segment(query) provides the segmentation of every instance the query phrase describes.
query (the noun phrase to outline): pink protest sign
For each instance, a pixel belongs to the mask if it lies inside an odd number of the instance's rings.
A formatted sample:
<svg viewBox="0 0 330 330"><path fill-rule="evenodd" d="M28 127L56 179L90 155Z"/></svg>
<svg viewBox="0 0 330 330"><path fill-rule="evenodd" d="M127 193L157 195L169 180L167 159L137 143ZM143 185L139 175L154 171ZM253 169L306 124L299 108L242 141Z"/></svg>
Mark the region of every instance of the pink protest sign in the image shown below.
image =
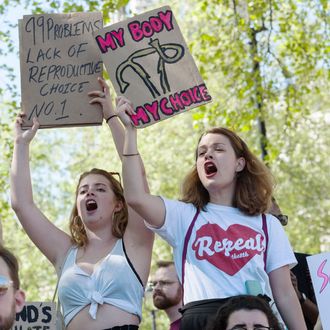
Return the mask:
<svg viewBox="0 0 330 330"><path fill-rule="evenodd" d="M323 253L307 257L307 260L311 276L318 307L323 328L323 330L330 330L330 316L329 312L330 294L330 252L326 253Z"/></svg>
<svg viewBox="0 0 330 330"><path fill-rule="evenodd" d="M132 116L132 121L136 127L145 127L211 101L211 97L186 44L170 7L166 6L142 14L99 30L93 34L112 83L118 95L124 95L133 102L136 114Z"/></svg>

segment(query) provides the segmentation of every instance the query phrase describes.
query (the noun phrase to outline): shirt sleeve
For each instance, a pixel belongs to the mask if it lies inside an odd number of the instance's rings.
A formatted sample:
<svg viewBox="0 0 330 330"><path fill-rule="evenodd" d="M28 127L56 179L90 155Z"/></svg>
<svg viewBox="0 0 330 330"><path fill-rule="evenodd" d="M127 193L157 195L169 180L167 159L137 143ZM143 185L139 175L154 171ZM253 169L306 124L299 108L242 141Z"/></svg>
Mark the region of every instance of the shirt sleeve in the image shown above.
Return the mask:
<svg viewBox="0 0 330 330"><path fill-rule="evenodd" d="M289 265L290 269L296 265L297 263L294 253L288 238L281 223L273 216L267 213L267 222L269 238L267 250L267 258L266 267L267 273L284 266Z"/></svg>
<svg viewBox="0 0 330 330"><path fill-rule="evenodd" d="M188 228L189 224L193 218L194 214L194 206L180 201L167 199L163 197L161 197L164 202L166 211L165 221L162 227L158 228L151 226L147 223L145 223L148 228L159 235L173 247L177 247L184 240L185 234Z"/></svg>

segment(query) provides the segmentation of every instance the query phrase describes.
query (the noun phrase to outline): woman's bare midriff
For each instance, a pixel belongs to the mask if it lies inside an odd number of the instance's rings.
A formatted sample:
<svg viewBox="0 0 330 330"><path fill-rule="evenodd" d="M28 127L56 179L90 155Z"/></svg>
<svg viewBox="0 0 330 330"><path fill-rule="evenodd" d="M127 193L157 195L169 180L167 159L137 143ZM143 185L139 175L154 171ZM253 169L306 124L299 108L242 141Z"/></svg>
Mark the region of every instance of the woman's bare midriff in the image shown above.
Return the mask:
<svg viewBox="0 0 330 330"><path fill-rule="evenodd" d="M135 315L131 314L111 305L108 304L98 305L98 309L96 315L96 320L92 319L92 318L88 312L91 305L88 305L77 314L70 322L67 327L67 330L101 330L117 326L128 324L139 325L139 318Z"/></svg>

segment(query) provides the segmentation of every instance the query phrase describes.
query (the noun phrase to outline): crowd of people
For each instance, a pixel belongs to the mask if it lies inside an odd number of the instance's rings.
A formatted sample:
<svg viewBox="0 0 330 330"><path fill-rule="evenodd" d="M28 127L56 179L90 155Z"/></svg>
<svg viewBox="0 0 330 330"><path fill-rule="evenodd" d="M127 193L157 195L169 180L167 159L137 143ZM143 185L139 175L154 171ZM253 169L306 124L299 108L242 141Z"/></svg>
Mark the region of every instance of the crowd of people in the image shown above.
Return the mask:
<svg viewBox="0 0 330 330"><path fill-rule="evenodd" d="M34 201L31 181L29 146L39 128L38 120L34 118L32 128L23 131L24 114L17 115L15 126L14 150L11 171L11 199L12 207L28 236L54 266L58 276L58 292L66 329L122 330L139 328L142 316L142 304L151 264L154 232L163 238L173 249L173 262L161 262L151 279L155 307L164 310L168 316L171 330L198 330L281 329L282 324L291 330L307 330L302 307L302 300L292 282L291 268L297 264L296 258L280 221L269 212L272 203L273 185L271 172L249 149L245 142L233 131L220 127L211 128L202 134L196 146L194 166L184 179L182 197L178 200L150 194L142 158L137 148L137 132L129 117L135 112L132 103L123 96L118 97L114 109L107 83L100 78L100 90L89 93L91 104L101 104L103 116L110 129L122 166L123 189L118 173L96 168L84 172L78 180L72 211L69 221L70 235L57 228L44 214ZM0 329L13 322L14 311L18 312L24 303L24 292L19 288L17 260L5 249L1 248L0 304L6 301L8 313L1 306ZM259 296L247 295L250 283L258 284Z"/></svg>

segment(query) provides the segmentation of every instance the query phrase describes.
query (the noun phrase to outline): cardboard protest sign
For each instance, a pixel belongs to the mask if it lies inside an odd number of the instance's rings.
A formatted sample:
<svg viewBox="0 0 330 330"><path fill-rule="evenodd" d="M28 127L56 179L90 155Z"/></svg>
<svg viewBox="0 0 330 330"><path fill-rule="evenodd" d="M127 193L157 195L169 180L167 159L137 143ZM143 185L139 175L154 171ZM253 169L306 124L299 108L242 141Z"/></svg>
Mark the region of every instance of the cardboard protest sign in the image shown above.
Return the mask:
<svg viewBox="0 0 330 330"><path fill-rule="evenodd" d="M131 117L135 126L144 127L183 112L211 101L211 98L185 42L170 7L165 6L106 27L94 33L95 39L117 95L124 95L133 102L136 114Z"/></svg>
<svg viewBox="0 0 330 330"><path fill-rule="evenodd" d="M330 294L330 252L327 252L307 257L307 260L310 271L311 276L317 303L322 324L324 330L330 330L330 316L329 312Z"/></svg>
<svg viewBox="0 0 330 330"><path fill-rule="evenodd" d="M42 128L72 126L93 125L102 124L102 113L101 108L89 104L90 99L87 94L89 91L101 89L96 78L102 76L103 64L98 50L95 44L92 33L103 27L102 13L73 13L71 14L55 14L25 15L19 23L22 110L26 115L23 127L31 127L33 117L37 117Z"/></svg>
<svg viewBox="0 0 330 330"><path fill-rule="evenodd" d="M26 303L23 309L20 313L16 314L16 321L13 326L11 330L33 330L31 329L46 330L46 329L55 330L56 328L56 308L55 303L51 302L26 302Z"/></svg>

